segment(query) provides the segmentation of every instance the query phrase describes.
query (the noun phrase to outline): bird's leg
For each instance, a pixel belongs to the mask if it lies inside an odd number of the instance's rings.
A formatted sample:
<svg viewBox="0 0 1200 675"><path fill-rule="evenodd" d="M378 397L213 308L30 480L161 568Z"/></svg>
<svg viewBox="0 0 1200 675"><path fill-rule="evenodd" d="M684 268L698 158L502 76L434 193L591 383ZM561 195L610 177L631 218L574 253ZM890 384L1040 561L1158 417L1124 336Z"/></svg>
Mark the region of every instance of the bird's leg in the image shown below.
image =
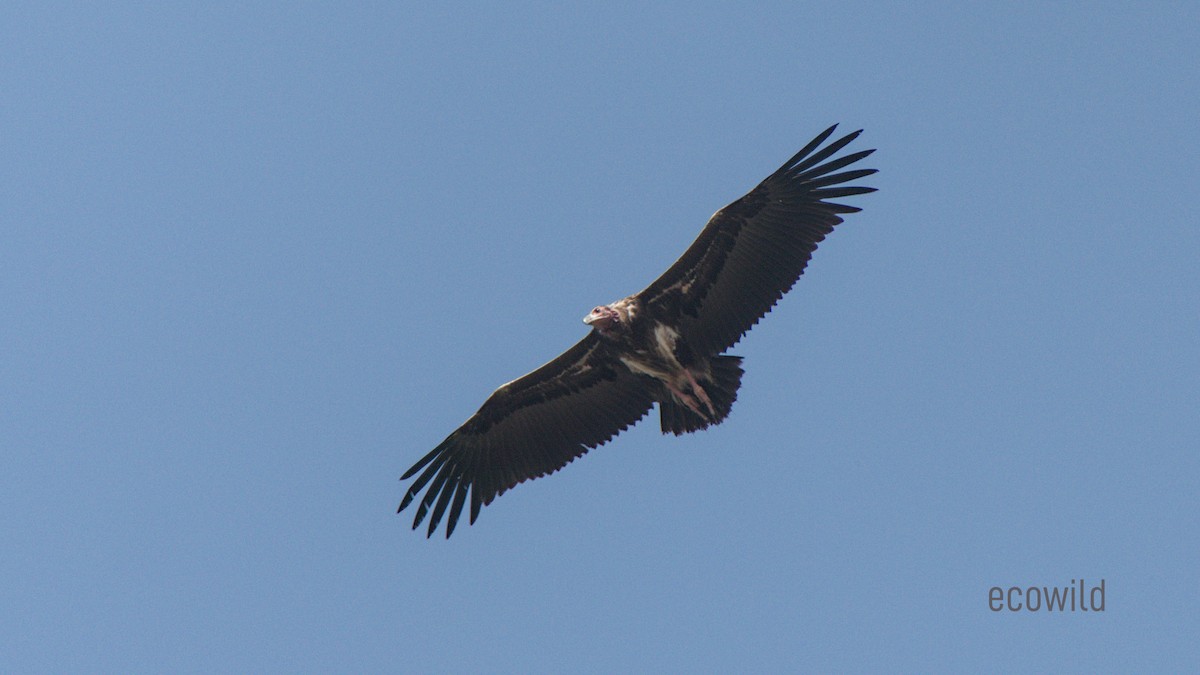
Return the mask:
<svg viewBox="0 0 1200 675"><path fill-rule="evenodd" d="M702 386L697 381L691 372L689 368L683 368L684 372L696 396L705 406L708 410L711 416L716 417L715 407Z"/></svg>
<svg viewBox="0 0 1200 675"><path fill-rule="evenodd" d="M674 397L684 404L685 406L703 419L708 420L709 418L702 410L695 397L685 393L680 389L667 381L665 384Z"/></svg>

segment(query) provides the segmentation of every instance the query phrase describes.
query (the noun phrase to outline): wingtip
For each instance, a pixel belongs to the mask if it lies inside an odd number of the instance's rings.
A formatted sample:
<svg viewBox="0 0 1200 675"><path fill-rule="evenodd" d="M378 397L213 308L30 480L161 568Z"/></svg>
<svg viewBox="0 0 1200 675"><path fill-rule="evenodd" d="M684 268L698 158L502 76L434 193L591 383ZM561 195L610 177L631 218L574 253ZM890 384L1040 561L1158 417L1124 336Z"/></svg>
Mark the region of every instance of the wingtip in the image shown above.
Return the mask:
<svg viewBox="0 0 1200 675"><path fill-rule="evenodd" d="M865 130L860 128L843 136L836 141L836 143L843 147L857 139ZM873 150L866 152L873 152Z"/></svg>

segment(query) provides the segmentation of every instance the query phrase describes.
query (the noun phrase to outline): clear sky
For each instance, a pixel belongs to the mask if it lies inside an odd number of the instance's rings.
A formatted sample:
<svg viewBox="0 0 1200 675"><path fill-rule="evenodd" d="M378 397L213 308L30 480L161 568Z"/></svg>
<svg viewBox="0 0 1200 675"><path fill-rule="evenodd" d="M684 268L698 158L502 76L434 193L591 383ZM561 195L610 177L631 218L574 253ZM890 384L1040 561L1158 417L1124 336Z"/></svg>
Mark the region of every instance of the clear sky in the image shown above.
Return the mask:
<svg viewBox="0 0 1200 675"><path fill-rule="evenodd" d="M546 672L1174 670L1197 667L1200 626L1200 414L1200 219L1195 208L1200 162L1200 10L1190 3L787 3L684 3L561 9L556 4L480 3L438 10L408 4L5 3L0 16L0 667L9 672ZM684 438L661 437L653 417L553 476L518 486L446 541L410 531L398 476L468 417L497 386L547 361L585 334L584 312L645 287L683 251L714 211L739 197L830 123L866 130L853 148L874 148L875 192L820 248L802 281L733 352L745 357L746 377L732 416L718 428ZM1071 585L1105 583L1104 612L991 611L988 590Z"/></svg>

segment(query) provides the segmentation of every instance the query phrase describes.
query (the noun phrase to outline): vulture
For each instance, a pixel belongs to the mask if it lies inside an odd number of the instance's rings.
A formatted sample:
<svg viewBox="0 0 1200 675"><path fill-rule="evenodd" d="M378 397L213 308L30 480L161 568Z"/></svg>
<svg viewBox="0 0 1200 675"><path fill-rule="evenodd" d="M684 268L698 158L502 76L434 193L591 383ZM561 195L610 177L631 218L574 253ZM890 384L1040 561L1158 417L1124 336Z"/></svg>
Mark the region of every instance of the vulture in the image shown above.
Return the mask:
<svg viewBox="0 0 1200 675"><path fill-rule="evenodd" d="M416 501L413 530L429 517L428 538L446 515L446 538L452 534L469 496L471 525L485 506L518 483L550 474L639 421L657 402L662 432L680 435L722 423L735 403L743 372L741 357L725 354L798 281L818 243L848 214L862 209L829 201L874 192L874 188L847 184L875 173L874 169L843 170L873 153L869 149L834 157L862 132L858 130L821 147L835 131L836 125L826 129L750 192L714 214L694 242L668 270L641 292L591 310L582 320L591 328L586 336L562 354L528 374L499 387L470 418L405 473L400 480L415 478L402 498L398 513Z"/></svg>

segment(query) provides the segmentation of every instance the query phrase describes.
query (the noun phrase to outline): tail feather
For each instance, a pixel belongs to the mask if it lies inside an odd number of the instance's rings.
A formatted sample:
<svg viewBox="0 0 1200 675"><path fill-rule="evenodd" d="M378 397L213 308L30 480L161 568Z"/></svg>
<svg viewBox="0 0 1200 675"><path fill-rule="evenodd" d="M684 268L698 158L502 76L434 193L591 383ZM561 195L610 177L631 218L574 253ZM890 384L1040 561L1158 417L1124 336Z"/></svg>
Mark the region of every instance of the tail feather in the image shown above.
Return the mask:
<svg viewBox="0 0 1200 675"><path fill-rule="evenodd" d="M700 383L712 402L716 413L712 419L706 419L698 415L667 393L662 398L659 403L661 429L663 434L670 433L678 435L703 429L721 422L728 416L736 399L743 371L740 365L743 358L736 356L720 355L711 358L709 362L711 377L700 379Z"/></svg>

